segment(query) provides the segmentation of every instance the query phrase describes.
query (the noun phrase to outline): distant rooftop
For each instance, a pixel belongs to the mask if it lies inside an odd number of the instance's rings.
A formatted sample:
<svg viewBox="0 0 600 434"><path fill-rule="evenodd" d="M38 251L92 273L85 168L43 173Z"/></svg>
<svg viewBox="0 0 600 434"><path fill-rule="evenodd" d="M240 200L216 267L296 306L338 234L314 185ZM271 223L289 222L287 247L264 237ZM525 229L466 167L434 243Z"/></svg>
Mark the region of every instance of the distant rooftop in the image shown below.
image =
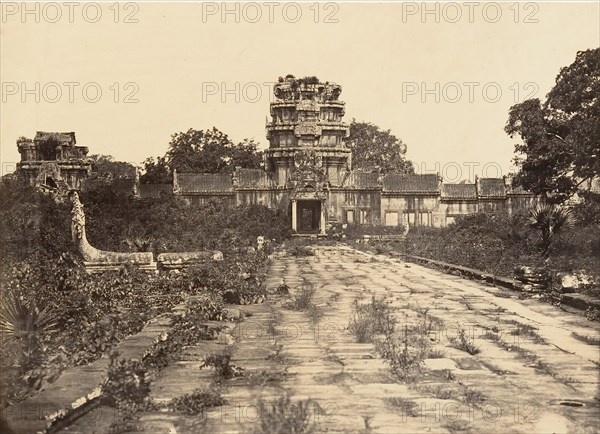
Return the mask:
<svg viewBox="0 0 600 434"><path fill-rule="evenodd" d="M503 178L482 178L478 180L479 186L479 196L485 198L505 198L506 194L505 183Z"/></svg>
<svg viewBox="0 0 600 434"><path fill-rule="evenodd" d="M435 174L413 174L409 175L405 174L389 174L383 177L383 191L412 194L438 194L440 190L438 176Z"/></svg>
<svg viewBox="0 0 600 434"><path fill-rule="evenodd" d="M477 200L476 184L442 184L441 193L441 199L460 200Z"/></svg>
<svg viewBox="0 0 600 434"><path fill-rule="evenodd" d="M45 142L43 141L53 140L60 143L67 143L71 145L75 145L76 141L75 132L51 132L37 131L34 141L36 142L40 141Z"/></svg>

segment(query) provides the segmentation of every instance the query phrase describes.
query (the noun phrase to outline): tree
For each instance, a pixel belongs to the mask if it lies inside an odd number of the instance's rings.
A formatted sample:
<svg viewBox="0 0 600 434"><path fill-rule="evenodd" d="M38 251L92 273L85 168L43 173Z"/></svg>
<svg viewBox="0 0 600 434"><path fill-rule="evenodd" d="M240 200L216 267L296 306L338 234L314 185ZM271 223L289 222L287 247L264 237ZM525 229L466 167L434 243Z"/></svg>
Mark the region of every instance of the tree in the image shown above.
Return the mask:
<svg viewBox="0 0 600 434"><path fill-rule="evenodd" d="M352 151L352 161L353 168L368 170L373 170L378 169L383 173L405 173L410 174L414 173L413 163L406 159L405 155L406 151L406 146L402 141L392 134L390 130L384 131L377 126L369 122L357 122L354 118L350 125L350 135L347 141L348 145Z"/></svg>
<svg viewBox="0 0 600 434"><path fill-rule="evenodd" d="M571 209L554 205L539 205L530 211L529 216L529 224L531 228L540 230L540 239L542 250L542 258L548 258L550 254L550 249L556 238L563 230L574 225L575 220Z"/></svg>
<svg viewBox="0 0 600 434"><path fill-rule="evenodd" d="M505 130L511 138L517 135L521 137L522 143L515 145L515 162L520 169L514 178L514 183L543 196L551 203L561 203L573 195L584 182L600 175L600 48L578 52L575 60L571 65L561 69L556 79L556 83L543 103L538 99L529 99L510 108L508 121Z"/></svg>
<svg viewBox="0 0 600 434"><path fill-rule="evenodd" d="M169 168L181 172L218 173L233 171L237 165L247 168L260 168L262 160L262 152L258 151L256 143L252 140L245 139L242 143L234 144L226 134L213 127L213 130L199 130L189 129L186 133L181 132L173 135L166 157Z"/></svg>
<svg viewBox="0 0 600 434"><path fill-rule="evenodd" d="M120 161L115 161L114 156L95 154L89 157L92 161L92 171L97 173L101 176L110 173L113 179L126 178L135 178L137 168L132 164Z"/></svg>
<svg viewBox="0 0 600 434"><path fill-rule="evenodd" d="M144 184L169 184L173 182L172 174L165 156L156 158L152 157L147 158L142 164L144 173L140 177L140 182Z"/></svg>

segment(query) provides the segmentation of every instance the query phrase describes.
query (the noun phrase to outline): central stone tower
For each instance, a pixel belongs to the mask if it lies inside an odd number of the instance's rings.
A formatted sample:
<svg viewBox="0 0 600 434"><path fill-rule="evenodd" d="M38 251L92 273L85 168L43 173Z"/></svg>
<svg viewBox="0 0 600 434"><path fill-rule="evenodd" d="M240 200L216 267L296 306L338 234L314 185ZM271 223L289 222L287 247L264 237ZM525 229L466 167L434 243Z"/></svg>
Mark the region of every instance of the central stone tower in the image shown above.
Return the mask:
<svg viewBox="0 0 600 434"><path fill-rule="evenodd" d="M269 148L266 152L266 166L277 188L288 190L290 194L292 221L292 229L304 232L325 232L326 204L330 187L340 187L345 175L351 168L351 151L346 147L345 140L348 136L349 126L341 121L345 113L345 103L339 100L342 87L334 83L322 82L315 77L296 78L289 74L286 78L280 78L274 89L275 101L270 104L271 121L266 126Z"/></svg>

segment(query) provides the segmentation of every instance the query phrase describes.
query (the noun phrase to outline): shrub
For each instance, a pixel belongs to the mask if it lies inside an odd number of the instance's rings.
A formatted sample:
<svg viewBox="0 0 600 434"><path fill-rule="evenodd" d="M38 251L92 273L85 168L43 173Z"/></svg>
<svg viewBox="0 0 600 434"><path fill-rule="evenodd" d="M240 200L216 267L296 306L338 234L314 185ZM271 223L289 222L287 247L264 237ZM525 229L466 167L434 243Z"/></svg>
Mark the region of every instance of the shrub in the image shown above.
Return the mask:
<svg viewBox="0 0 600 434"><path fill-rule="evenodd" d="M120 408L143 403L150 391L149 383L146 378L147 371L139 360L131 359L118 359L119 353L114 351L110 356L110 364L107 378L102 387L102 392L106 402L110 405L116 406Z"/></svg>
<svg viewBox="0 0 600 434"><path fill-rule="evenodd" d="M203 415L206 409L227 404L227 400L221 396L221 391L217 388L211 387L208 388L197 390L191 393L175 398L169 402L168 407L173 411L189 415Z"/></svg>
<svg viewBox="0 0 600 434"><path fill-rule="evenodd" d="M231 359L231 353L227 350L221 351L223 352L210 354L204 357L201 367L214 367L214 379L217 384L221 383L225 380L233 378L241 375L242 369L230 363Z"/></svg>
<svg viewBox="0 0 600 434"><path fill-rule="evenodd" d="M313 306L312 299L315 292L315 287L311 284L304 284L294 295L292 300L284 305L285 307L290 309L304 311L309 309Z"/></svg>
<svg viewBox="0 0 600 434"><path fill-rule="evenodd" d="M353 309L353 315L348 326L348 330L355 335L358 343L364 343L371 342L374 334L384 334L389 335L393 333L395 325L395 321L391 314L390 306L382 300L376 299L374 295L370 304L359 304L355 301Z"/></svg>
<svg viewBox="0 0 600 434"><path fill-rule="evenodd" d="M275 401L269 404L261 398L258 402L258 413L260 417L260 425L255 429L255 433L266 434L277 434L281 433L298 434L309 434L315 432L316 427L311 420L311 407L316 404L310 400L299 401L292 404L290 396L286 394L280 397Z"/></svg>
<svg viewBox="0 0 600 434"><path fill-rule="evenodd" d="M222 297L216 294L202 294L188 300L188 304L186 314L186 319L191 322L198 322L210 320L219 321L224 321L227 317L227 311L224 307Z"/></svg>
<svg viewBox="0 0 600 434"><path fill-rule="evenodd" d="M409 345L407 339L402 343L397 340L394 336L388 335L385 340L378 344L378 351L390 368L391 373L396 377L402 381L410 381L416 377L421 371L421 367L424 360L424 354L419 350Z"/></svg>

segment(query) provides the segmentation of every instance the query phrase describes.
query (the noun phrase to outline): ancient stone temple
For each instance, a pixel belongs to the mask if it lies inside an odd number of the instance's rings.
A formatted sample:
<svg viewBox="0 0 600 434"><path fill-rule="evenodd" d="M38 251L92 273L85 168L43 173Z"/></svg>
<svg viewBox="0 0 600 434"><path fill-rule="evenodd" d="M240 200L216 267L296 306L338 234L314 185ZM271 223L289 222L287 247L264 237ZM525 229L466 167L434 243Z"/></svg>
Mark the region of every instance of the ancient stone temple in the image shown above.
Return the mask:
<svg viewBox="0 0 600 434"><path fill-rule="evenodd" d="M18 149L22 159L17 165L17 174L29 184L43 187L52 190L56 189L64 191L80 189L83 182L91 172L92 162L87 158L88 148L83 146L76 146L75 132L62 133L38 131L33 140L23 137L17 140Z"/></svg>
<svg viewBox="0 0 600 434"><path fill-rule="evenodd" d="M510 213L530 206L536 200L531 193L512 188L506 178L478 178L474 184L444 184L437 174L414 175L398 174L381 175L352 169L352 152L346 145L349 127L342 121L345 111L345 103L340 100L341 87L335 83L320 82L314 78L300 79L290 77L279 81L274 88L275 101L270 104L271 121L266 124L269 147L265 156L265 170L238 169L232 174L174 173L173 193L186 198L193 205L200 206L209 200L218 198L233 204L261 204L288 212L292 230L299 234L324 234L330 223L352 223L394 226L402 225L444 226L452 222L456 216L481 211L505 211Z"/></svg>

